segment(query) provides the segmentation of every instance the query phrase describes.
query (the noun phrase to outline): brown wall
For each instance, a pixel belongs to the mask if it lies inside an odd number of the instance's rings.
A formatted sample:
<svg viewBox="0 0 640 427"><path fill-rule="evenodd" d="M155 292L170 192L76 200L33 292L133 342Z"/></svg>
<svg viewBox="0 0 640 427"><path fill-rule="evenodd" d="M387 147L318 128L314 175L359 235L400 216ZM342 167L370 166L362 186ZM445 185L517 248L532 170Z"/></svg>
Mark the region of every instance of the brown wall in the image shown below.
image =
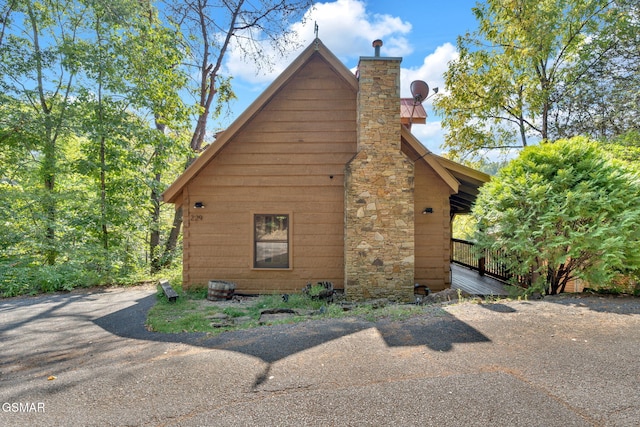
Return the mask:
<svg viewBox="0 0 640 427"><path fill-rule="evenodd" d="M236 282L238 292L258 293L299 291L308 281L330 280L338 288L342 288L344 280L343 230L344 165L356 152L355 90L318 56L314 56L267 104L183 190L184 228L184 286L206 286L209 280L215 279ZM253 213L273 214L290 213L292 264L289 270L257 270L252 268ZM203 202L205 209L193 209L195 201Z"/></svg>
<svg viewBox="0 0 640 427"><path fill-rule="evenodd" d="M450 287L450 220L449 188L435 172L423 161L417 161L415 171L415 283L428 286L431 291L439 291ZM426 207L432 207L433 213L421 214Z"/></svg>

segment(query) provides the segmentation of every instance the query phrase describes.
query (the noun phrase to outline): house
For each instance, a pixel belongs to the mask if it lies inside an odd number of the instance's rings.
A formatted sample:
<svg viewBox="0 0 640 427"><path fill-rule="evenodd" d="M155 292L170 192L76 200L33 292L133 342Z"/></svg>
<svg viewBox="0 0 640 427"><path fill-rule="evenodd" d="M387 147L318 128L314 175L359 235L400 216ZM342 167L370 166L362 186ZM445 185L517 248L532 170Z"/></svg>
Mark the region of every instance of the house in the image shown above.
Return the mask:
<svg viewBox="0 0 640 427"><path fill-rule="evenodd" d="M183 208L183 283L185 287L206 286L211 279L235 282L239 293L297 292L308 282L329 281L353 300L383 297L400 301L412 301L415 283L437 291L451 286L450 259L451 220L456 213L468 213L480 186L489 179L487 175L428 152L401 121L400 80L400 58L374 57L361 57L356 77L317 38L228 129L224 131L162 195L165 201Z"/></svg>

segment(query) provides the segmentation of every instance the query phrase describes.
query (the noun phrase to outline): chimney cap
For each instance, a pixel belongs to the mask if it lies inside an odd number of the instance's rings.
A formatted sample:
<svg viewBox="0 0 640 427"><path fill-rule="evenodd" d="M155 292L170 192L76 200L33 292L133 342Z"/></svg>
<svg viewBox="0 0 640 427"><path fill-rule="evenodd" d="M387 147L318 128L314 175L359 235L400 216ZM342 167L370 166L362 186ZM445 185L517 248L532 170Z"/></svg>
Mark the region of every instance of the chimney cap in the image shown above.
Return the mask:
<svg viewBox="0 0 640 427"><path fill-rule="evenodd" d="M380 48L383 44L382 40L378 39L377 39L373 41L372 46L374 47L374 51L375 57L379 57L380 55Z"/></svg>

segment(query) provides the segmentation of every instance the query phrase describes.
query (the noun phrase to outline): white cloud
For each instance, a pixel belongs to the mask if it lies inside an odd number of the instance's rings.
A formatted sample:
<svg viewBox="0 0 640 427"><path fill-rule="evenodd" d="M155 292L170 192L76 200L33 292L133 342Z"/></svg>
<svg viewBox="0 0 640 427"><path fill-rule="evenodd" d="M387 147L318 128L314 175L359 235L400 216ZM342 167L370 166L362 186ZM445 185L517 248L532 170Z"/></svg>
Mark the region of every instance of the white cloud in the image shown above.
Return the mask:
<svg viewBox="0 0 640 427"><path fill-rule="evenodd" d="M435 154L440 154L444 151L440 147L444 140L444 131L442 128L440 121L430 121L431 115L427 120L426 124L414 124L411 129L412 134L428 149Z"/></svg>
<svg viewBox="0 0 640 427"><path fill-rule="evenodd" d="M317 23L319 37L331 51L343 60L373 53L371 42L376 39L381 39L385 41L384 51L386 56L400 56L410 53L409 42L404 36L410 32L412 28L411 24L400 19L387 14L367 14L365 2L358 0L338 0L334 2L317 3L305 16L304 24L300 23L294 24L292 28L301 35L305 44L310 43L314 38L314 24Z"/></svg>
<svg viewBox="0 0 640 427"><path fill-rule="evenodd" d="M406 58L412 54L413 48L408 37L412 30L412 24L390 14L372 14L367 12L365 0L338 0L317 3L306 13L303 20L292 25L291 29L297 33L300 49L289 52L285 57L281 57L268 45L263 46L265 53L276 60L272 70L256 72L256 64L244 58L237 48L228 52L225 72L234 77L233 86L238 91L257 95L287 67L296 56L315 39L314 27L317 23L319 38L339 59L354 71L359 56L373 56L372 40L382 39L384 44L381 50L382 56ZM410 97L410 83L415 80L424 80L432 89L438 86L440 94L446 92L443 75L450 61L459 58L454 44L445 43L424 58L421 66L401 68L401 96ZM429 114L426 125L414 125L412 131L427 148L436 153L441 153L440 146L444 140L444 133L439 118L429 111L433 98L424 102Z"/></svg>
<svg viewBox="0 0 640 427"><path fill-rule="evenodd" d="M401 71L401 97L411 97L410 87L410 83L415 80L422 80L426 82L431 89L438 87L440 93L444 93L446 89L444 86L444 72L448 69L448 65L450 61L457 59L459 55L455 47L450 43L445 43L444 45L437 47L433 53L425 57L423 63L420 67L412 68L403 68ZM431 99L426 102L431 105ZM433 91L429 93L432 95Z"/></svg>
<svg viewBox="0 0 640 427"><path fill-rule="evenodd" d="M236 80L242 80L264 86L280 74L300 52L315 39L314 27L317 23L319 37L328 48L345 63L354 58L373 55L372 40L381 39L385 42L381 51L384 56L406 56L412 52L411 45L405 36L413 30L411 24L389 14L367 14L365 2L361 0L338 0L333 2L316 3L313 8L306 12L303 20L292 25L291 29L298 34L298 41L302 47L282 57L274 51L272 47L266 44L262 47L266 55L276 60L273 69L256 73L256 65L250 60L245 59L240 49L232 48L228 54L224 70Z"/></svg>
<svg viewBox="0 0 640 427"><path fill-rule="evenodd" d="M438 88L438 94L446 93L443 74L448 68L449 61L459 58L455 47L450 43L445 43L444 45L437 47L433 53L425 57L422 64L418 67L401 69L401 97L411 97L410 86L411 82L418 80L424 81L429 85L430 91L429 98L423 103L428 114L426 125L418 124L412 126L412 133L431 151L439 155L443 150L440 147L444 140L445 132L441 125L440 118L434 115L430 108L434 96L434 88Z"/></svg>

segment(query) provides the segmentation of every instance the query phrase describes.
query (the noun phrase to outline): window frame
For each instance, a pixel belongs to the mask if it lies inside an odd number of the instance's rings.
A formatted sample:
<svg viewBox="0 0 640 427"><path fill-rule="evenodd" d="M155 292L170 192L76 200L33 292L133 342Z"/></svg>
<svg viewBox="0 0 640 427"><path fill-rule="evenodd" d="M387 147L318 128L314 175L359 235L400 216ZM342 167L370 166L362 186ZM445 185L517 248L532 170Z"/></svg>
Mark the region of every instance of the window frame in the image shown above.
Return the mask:
<svg viewBox="0 0 640 427"><path fill-rule="evenodd" d="M293 216L291 212L283 211L276 211L279 213L264 213L264 211L257 212L251 212L250 220L251 228L251 256L250 265L252 270L277 271L281 271L292 270L293 265L292 264L292 220ZM258 265L257 254L258 256L258 251L257 247L260 242L257 238L256 228L257 220L260 216L264 217L271 216L285 216L287 219L287 238L285 242L287 246L287 266L277 266L271 267L263 265Z"/></svg>

